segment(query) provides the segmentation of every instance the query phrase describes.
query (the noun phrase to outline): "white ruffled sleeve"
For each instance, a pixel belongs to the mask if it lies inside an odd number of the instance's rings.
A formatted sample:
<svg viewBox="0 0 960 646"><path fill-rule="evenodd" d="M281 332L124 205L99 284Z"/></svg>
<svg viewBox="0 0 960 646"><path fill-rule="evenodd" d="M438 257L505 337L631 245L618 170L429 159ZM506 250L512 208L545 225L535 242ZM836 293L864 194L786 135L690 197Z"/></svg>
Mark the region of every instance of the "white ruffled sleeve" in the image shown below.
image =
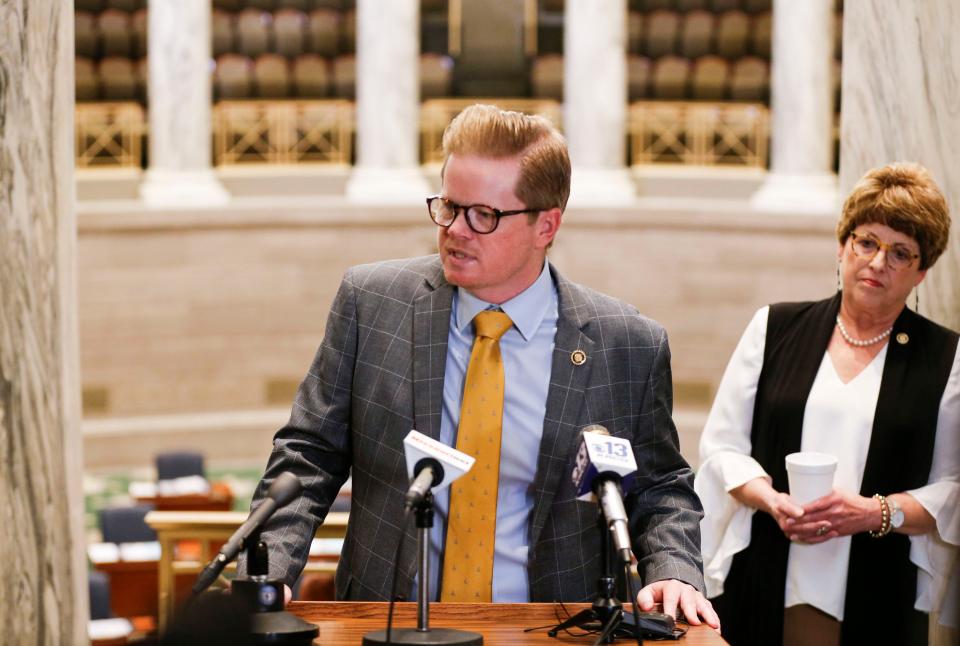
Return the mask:
<svg viewBox="0 0 960 646"><path fill-rule="evenodd" d="M701 523L702 549L707 596L711 598L720 595L734 555L750 544L752 514L755 510L738 502L728 492L757 477L769 477L757 461L751 457L751 430L757 386L762 366L769 307L764 307L757 312L747 327L734 352L725 371L700 441L700 466L695 477L695 489L704 507L704 517Z"/></svg>
<svg viewBox="0 0 960 646"><path fill-rule="evenodd" d="M957 353L940 405L929 484L909 492L936 521L936 532L910 537L911 546L910 559L918 568L916 609L926 612L940 612L940 624L960 628L960 582L958 554L960 543L960 347Z"/></svg>

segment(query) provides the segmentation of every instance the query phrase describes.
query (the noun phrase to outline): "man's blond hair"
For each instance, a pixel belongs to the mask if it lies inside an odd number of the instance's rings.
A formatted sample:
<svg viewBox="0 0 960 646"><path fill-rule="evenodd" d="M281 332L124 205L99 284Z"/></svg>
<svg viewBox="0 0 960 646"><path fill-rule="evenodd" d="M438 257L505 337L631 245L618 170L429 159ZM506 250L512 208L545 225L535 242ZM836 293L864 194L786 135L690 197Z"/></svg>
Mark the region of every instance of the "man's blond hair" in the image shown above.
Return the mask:
<svg viewBox="0 0 960 646"><path fill-rule="evenodd" d="M554 208L565 209L570 191L571 168L566 141L552 122L541 116L503 110L495 106L476 104L465 109L453 119L444 132L442 143L445 162L451 154L499 158L520 156L520 173L513 193L528 207L543 210ZM529 216L535 220L537 214Z"/></svg>

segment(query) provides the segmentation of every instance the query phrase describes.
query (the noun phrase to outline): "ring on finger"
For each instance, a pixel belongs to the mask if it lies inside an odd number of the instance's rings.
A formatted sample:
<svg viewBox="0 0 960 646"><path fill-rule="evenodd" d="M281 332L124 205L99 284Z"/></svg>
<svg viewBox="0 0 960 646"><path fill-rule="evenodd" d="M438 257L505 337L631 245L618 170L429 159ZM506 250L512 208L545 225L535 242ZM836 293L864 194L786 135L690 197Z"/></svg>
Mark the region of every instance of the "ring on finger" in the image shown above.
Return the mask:
<svg viewBox="0 0 960 646"><path fill-rule="evenodd" d="M829 530L827 526L820 526L816 532L817 537L821 537L827 534Z"/></svg>

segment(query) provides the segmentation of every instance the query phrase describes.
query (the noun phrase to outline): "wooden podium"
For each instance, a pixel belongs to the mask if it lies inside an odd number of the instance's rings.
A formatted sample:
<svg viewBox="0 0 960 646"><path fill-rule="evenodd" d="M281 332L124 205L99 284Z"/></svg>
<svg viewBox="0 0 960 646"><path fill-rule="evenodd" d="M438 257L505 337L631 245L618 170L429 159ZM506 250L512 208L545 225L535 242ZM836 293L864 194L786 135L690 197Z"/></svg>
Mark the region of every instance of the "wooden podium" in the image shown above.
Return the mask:
<svg viewBox="0 0 960 646"><path fill-rule="evenodd" d="M547 627L567 617L561 604L538 603L512 604L431 603L430 608L430 628L453 628L480 633L484 638L484 646L531 646L563 643L591 646L596 636L574 636L562 633L553 639L546 634ZM314 643L326 646L358 646L366 633L385 628L388 604L381 602L293 602L287 607L290 612L318 626L321 633ZM727 643L711 627L690 627L686 635L676 643L683 646L719 646ZM416 603L407 602L395 604L394 627L416 627ZM589 606L589 604L565 604L566 610L572 614ZM615 643L627 646L635 641L618 638ZM525 634L524 628L545 627Z"/></svg>

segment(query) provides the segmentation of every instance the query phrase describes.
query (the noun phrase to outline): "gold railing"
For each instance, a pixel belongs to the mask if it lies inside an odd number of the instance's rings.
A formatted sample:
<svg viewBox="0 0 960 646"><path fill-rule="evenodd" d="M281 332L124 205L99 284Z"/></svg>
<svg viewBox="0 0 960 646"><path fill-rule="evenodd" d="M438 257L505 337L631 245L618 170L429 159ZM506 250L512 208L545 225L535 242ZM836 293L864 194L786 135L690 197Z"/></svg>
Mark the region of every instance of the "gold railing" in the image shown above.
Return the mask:
<svg viewBox="0 0 960 646"><path fill-rule="evenodd" d="M219 165L232 165L248 163L287 164L314 162L338 164L349 164L351 160L354 111L352 102L340 100L282 101L236 101L220 101L213 109L214 139L214 164Z"/></svg>
<svg viewBox="0 0 960 646"><path fill-rule="evenodd" d="M539 114L549 119L559 127L562 127L560 103L554 100L543 99L487 98L467 98L463 99L434 99L425 101L421 104L420 115L421 147L421 159L423 164L441 163L443 159L441 144L443 131L453 118L467 107L476 103L490 103L505 109L530 114Z"/></svg>
<svg viewBox="0 0 960 646"><path fill-rule="evenodd" d="M284 164L308 163L351 164L354 123L354 103L340 100L290 101L222 101L213 108L215 165L233 165L251 163ZM762 104L641 101L629 106L628 133L632 165L667 164L754 167L767 167L770 111ZM135 103L82 103L76 105L76 167L140 167L146 126L143 107ZM433 99L422 102L420 112L421 160L426 164L442 162L441 139L450 120L466 107L477 102L491 102L507 109L543 115L561 127L561 103L546 99Z"/></svg>
<svg viewBox="0 0 960 646"><path fill-rule="evenodd" d="M140 104L129 102L121 103L78 103L75 108L76 168L104 167L125 168L141 166L143 136L146 130L144 111Z"/></svg>
<svg viewBox="0 0 960 646"><path fill-rule="evenodd" d="M643 101L630 104L628 130L632 165L669 164L754 167L765 168L767 164L769 131L769 111L763 104L742 103L668 102Z"/></svg>

